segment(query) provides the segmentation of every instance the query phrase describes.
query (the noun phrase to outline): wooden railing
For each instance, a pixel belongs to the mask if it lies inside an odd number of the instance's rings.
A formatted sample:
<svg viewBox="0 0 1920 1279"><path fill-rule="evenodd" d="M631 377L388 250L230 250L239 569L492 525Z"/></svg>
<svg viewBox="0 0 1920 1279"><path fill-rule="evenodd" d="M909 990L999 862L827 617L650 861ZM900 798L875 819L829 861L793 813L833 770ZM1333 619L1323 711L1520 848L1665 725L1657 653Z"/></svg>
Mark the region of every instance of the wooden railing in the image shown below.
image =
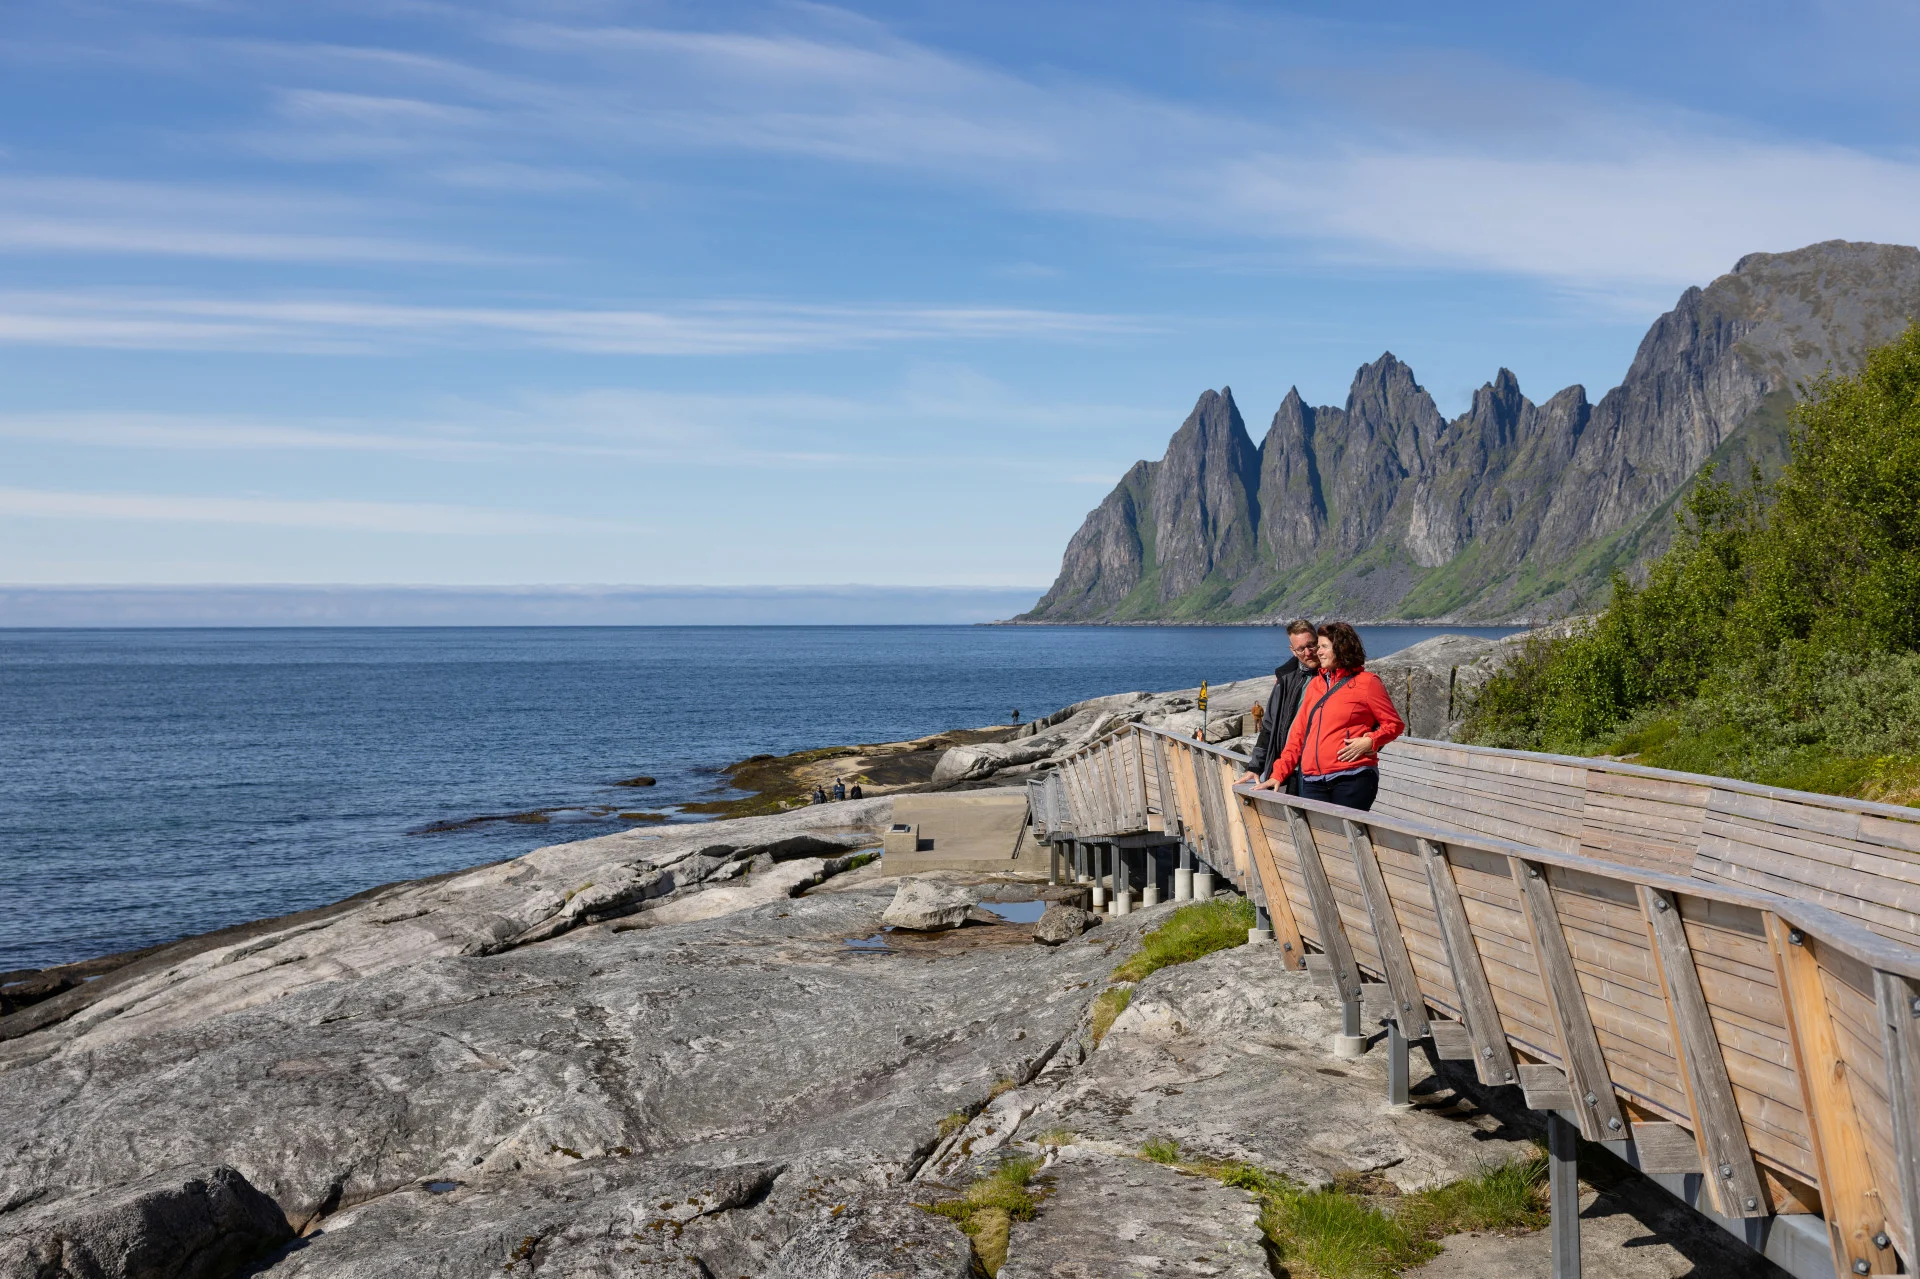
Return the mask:
<svg viewBox="0 0 1920 1279"><path fill-rule="evenodd" d="M1823 1272L1778 1224L1822 1221L1833 1274L1914 1272L1920 1196L1920 916L1920 813L1609 763L1403 739L1383 754L1380 801L1367 813L1237 785L1242 756L1158 730L1132 726L1085 747L1034 788L1036 833L1057 842L1178 845L1253 900L1289 964L1319 970L1349 1011L1347 1033L1356 1035L1363 982L1386 987L1395 1045L1426 1038L1439 1058L1470 1062L1482 1084L1521 1086L1526 1100L1631 1159L1800 1275Z"/></svg>

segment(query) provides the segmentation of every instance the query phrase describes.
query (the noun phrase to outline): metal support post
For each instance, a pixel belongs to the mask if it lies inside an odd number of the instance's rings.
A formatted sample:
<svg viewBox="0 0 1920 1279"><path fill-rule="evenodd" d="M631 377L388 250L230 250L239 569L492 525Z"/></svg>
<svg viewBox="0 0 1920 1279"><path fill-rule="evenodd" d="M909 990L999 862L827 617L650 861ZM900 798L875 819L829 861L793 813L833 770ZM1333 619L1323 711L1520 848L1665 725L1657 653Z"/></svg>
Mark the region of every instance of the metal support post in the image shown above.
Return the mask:
<svg viewBox="0 0 1920 1279"><path fill-rule="evenodd" d="M1354 999L1342 1002L1342 1032L1334 1038L1333 1053L1337 1059L1356 1059L1367 1053L1368 1041L1362 1030L1362 1001L1357 995Z"/></svg>
<svg viewBox="0 0 1920 1279"><path fill-rule="evenodd" d="M1061 851L1059 842L1049 842L1049 871L1048 882L1050 886L1057 886L1060 882L1060 869Z"/></svg>
<svg viewBox="0 0 1920 1279"><path fill-rule="evenodd" d="M1145 882L1142 894L1142 907L1157 906L1162 899L1160 886L1161 874L1161 855L1158 846L1143 848L1143 862L1145 870Z"/></svg>
<svg viewBox="0 0 1920 1279"><path fill-rule="evenodd" d="M1130 872L1126 863L1126 850L1117 843L1112 846L1113 866L1111 915L1129 915L1132 905Z"/></svg>
<svg viewBox="0 0 1920 1279"><path fill-rule="evenodd" d="M1091 904L1094 911L1106 908L1108 901L1106 883L1102 868L1103 858L1102 845L1094 844L1091 848L1092 873Z"/></svg>
<svg viewBox="0 0 1920 1279"><path fill-rule="evenodd" d="M1388 1033L1388 1105L1397 1108L1410 1106L1410 1062L1409 1043L1397 1018L1390 1018L1386 1021Z"/></svg>
<svg viewBox="0 0 1920 1279"><path fill-rule="evenodd" d="M1553 1279L1581 1279L1580 1250L1579 1187L1577 1164L1577 1128L1557 1111L1550 1111L1547 1116L1551 1247Z"/></svg>

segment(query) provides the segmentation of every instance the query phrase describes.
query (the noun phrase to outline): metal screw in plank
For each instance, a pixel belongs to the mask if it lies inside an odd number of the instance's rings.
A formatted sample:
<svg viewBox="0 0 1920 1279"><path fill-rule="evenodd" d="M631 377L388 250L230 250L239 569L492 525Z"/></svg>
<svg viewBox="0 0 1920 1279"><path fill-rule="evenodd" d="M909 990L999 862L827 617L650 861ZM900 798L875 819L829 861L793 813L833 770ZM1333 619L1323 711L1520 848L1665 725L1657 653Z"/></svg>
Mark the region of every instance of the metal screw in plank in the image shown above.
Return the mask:
<svg viewBox="0 0 1920 1279"><path fill-rule="evenodd" d="M1611 1131L1619 1131L1622 1126L1621 1121L1617 1118L1609 1118L1607 1121L1607 1128Z"/></svg>
<svg viewBox="0 0 1920 1279"><path fill-rule="evenodd" d="M1883 1231L1876 1234L1873 1238L1873 1242L1877 1248L1884 1249L1890 1246L1891 1240L1889 1236Z"/></svg>
<svg viewBox="0 0 1920 1279"><path fill-rule="evenodd" d="M1758 1200L1754 1197L1747 1197L1744 1202L1745 1208L1752 1210L1758 1207Z"/></svg>
<svg viewBox="0 0 1920 1279"><path fill-rule="evenodd" d="M1654 897L1654 903L1657 910L1665 911L1669 909L1669 904L1666 899L1658 897Z"/></svg>
<svg viewBox="0 0 1920 1279"><path fill-rule="evenodd" d="M1804 944L1804 934L1800 931L1796 929L1789 930L1788 939L1790 944L1798 946Z"/></svg>
<svg viewBox="0 0 1920 1279"><path fill-rule="evenodd" d="M1857 1259L1853 1262L1852 1269L1856 1274L1869 1274L1871 1269L1869 1262L1864 1259Z"/></svg>

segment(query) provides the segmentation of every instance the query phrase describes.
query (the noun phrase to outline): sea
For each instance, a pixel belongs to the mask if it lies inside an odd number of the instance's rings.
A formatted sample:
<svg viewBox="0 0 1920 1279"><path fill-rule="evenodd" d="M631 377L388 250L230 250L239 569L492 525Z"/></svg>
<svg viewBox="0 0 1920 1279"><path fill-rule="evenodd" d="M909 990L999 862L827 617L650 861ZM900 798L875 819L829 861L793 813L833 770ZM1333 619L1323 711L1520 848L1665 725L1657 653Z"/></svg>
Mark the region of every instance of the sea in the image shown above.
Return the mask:
<svg viewBox="0 0 1920 1279"><path fill-rule="evenodd" d="M720 770L752 754L913 738L946 729L1033 719L1095 695L1223 682L1266 674L1286 653L1280 630L1242 627L730 626L0 630L0 973L83 960L335 901L369 887L513 857L541 846L632 827L619 813L644 810L692 821L677 806L732 795ZM1370 656L1385 656L1443 630L1361 627ZM616 785L641 774L657 779L647 789ZM538 811L544 820L498 820ZM1511 630L1452 628L1493 636Z"/></svg>

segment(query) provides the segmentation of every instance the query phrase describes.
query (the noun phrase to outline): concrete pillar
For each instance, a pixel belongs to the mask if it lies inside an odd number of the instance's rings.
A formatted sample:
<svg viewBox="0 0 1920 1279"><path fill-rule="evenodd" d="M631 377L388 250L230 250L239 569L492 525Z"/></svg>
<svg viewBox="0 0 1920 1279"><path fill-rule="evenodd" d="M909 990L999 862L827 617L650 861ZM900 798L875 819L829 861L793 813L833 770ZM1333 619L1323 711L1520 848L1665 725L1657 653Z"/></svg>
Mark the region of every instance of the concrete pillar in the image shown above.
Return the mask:
<svg viewBox="0 0 1920 1279"><path fill-rule="evenodd" d="M1551 1249L1553 1279L1581 1279L1579 1189L1577 1166L1577 1129L1556 1111L1549 1111L1547 1116Z"/></svg>
<svg viewBox="0 0 1920 1279"><path fill-rule="evenodd" d="M1146 880L1142 895L1142 906L1148 908L1161 903L1161 854L1159 848L1149 848L1142 851L1146 870Z"/></svg>
<svg viewBox="0 0 1920 1279"><path fill-rule="evenodd" d="M1174 880L1173 901L1178 902L1188 902L1193 900L1194 881L1194 873L1190 868L1182 867L1174 870Z"/></svg>
<svg viewBox="0 0 1920 1279"><path fill-rule="evenodd" d="M1361 1031L1361 1000L1357 999L1343 1003L1343 1031L1333 1037L1332 1052L1335 1057L1341 1059L1357 1059L1366 1053L1368 1044L1366 1036Z"/></svg>
<svg viewBox="0 0 1920 1279"><path fill-rule="evenodd" d="M1210 870L1202 869L1192 873L1192 890L1194 900L1199 901L1211 900L1214 892L1214 876Z"/></svg>
<svg viewBox="0 0 1920 1279"><path fill-rule="evenodd" d="M1101 910L1107 906L1107 892L1105 879L1102 872L1103 856L1100 845L1091 845L1092 878L1091 899L1092 910Z"/></svg>

